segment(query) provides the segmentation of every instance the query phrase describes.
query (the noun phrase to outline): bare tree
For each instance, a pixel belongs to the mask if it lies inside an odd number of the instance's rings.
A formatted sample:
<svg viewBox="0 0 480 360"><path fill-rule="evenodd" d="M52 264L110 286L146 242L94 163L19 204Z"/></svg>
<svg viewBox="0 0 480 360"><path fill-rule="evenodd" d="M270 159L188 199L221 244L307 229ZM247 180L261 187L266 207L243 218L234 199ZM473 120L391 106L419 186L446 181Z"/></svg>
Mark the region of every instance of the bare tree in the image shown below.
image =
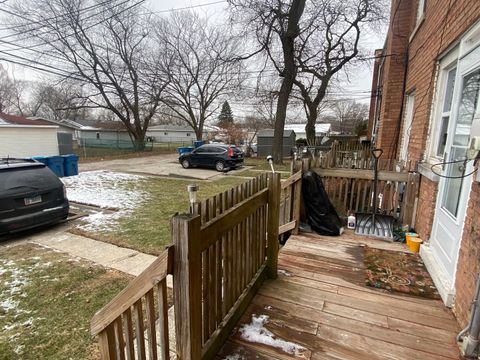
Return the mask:
<svg viewBox="0 0 480 360"><path fill-rule="evenodd" d="M234 18L244 20L240 21L247 31L253 31L256 40L259 45L259 49L253 53L264 52L270 60L282 78L282 82L278 94L278 100L276 106L275 125L273 147L273 154L274 162L282 163L283 134L289 99L297 72L297 66L295 62L295 42L301 31L299 25L305 6L306 0L292 0L288 1L276 0L261 1L257 0L228 0L234 12Z"/></svg>
<svg viewBox="0 0 480 360"><path fill-rule="evenodd" d="M137 149L143 150L145 134L150 121L157 111L160 104L163 90L167 83L163 69L159 67L156 60L162 53L157 53L149 40L148 27L150 23L148 17L140 12L139 5L144 1L114 0L107 2L96 2L92 0L29 0L17 1L14 9L19 16L16 23L20 38L34 39L30 45L45 52L65 79L75 79L84 85L84 107L106 109L113 112L125 126Z"/></svg>
<svg viewBox="0 0 480 360"><path fill-rule="evenodd" d="M173 12L169 17L158 22L156 28L156 34L158 45L165 55L162 61L168 61L168 72L170 81L166 89L166 97L164 102L176 116L194 129L198 140L202 138L205 121L210 118L221 105L221 100L235 95L235 91L243 81L242 71L242 64L233 57L234 51L238 44L226 31L219 26L210 26L207 19L191 11Z"/></svg>
<svg viewBox="0 0 480 360"><path fill-rule="evenodd" d="M5 112L8 108L12 101L14 93L14 85L12 80L8 74L8 72L3 68L0 63L0 112Z"/></svg>
<svg viewBox="0 0 480 360"><path fill-rule="evenodd" d="M367 104L357 102L353 100L339 100L334 102L333 101L331 108L334 114L335 114L336 120L339 124L339 129L340 133L348 133L352 134L356 133L358 126L368 118L368 112L369 108Z"/></svg>
<svg viewBox="0 0 480 360"><path fill-rule="evenodd" d="M295 57L295 62L298 68L298 75L294 81L303 99L307 118L306 133L308 142L313 143L315 139L315 124L317 120L319 107L327 95L327 91L334 76L360 53L359 43L362 32L362 26L370 26L376 24L385 17L386 4L381 0L312 0L306 8L301 24L301 29L296 46Z"/></svg>

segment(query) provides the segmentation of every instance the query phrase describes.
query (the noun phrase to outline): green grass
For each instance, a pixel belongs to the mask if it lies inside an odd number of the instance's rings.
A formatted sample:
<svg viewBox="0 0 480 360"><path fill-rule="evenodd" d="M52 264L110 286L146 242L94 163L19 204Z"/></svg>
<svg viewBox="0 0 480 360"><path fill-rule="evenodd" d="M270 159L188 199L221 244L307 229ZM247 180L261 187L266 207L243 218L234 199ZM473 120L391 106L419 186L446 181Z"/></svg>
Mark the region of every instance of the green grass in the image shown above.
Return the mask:
<svg viewBox="0 0 480 360"><path fill-rule="evenodd" d="M0 286L0 359L98 359L98 348L94 339L90 334L90 321L95 312L107 303L127 285L129 278L125 275L76 259L70 259L68 255L45 249L32 244L26 244L0 250L0 272L2 280Z"/></svg>
<svg viewBox="0 0 480 360"><path fill-rule="evenodd" d="M256 170L262 170L271 171L271 170L270 166L266 160L267 159L253 158L245 158L245 162L244 165L247 166L252 166ZM285 159L282 165L274 165L274 169L277 171L290 171L290 161Z"/></svg>
<svg viewBox="0 0 480 360"><path fill-rule="evenodd" d="M87 233L74 228L73 232L85 235L93 238L154 255L160 254L166 245L171 244L170 229L170 219L176 213L187 212L189 201L187 190L187 184L196 183L199 187L198 200L205 199L231 188L246 181L241 178L225 176L215 181L206 181L157 178L151 177L141 181L141 188L148 193L145 201L139 206L127 217L119 219L119 226L112 230L93 233ZM138 188L139 184L129 184Z"/></svg>
<svg viewBox="0 0 480 360"><path fill-rule="evenodd" d="M246 169L245 171L239 172L232 176L251 177L256 177L264 173L265 172L270 172L271 170L270 171L264 170L254 170ZM282 180L283 179L285 179L289 177L291 173L287 172L280 172Z"/></svg>

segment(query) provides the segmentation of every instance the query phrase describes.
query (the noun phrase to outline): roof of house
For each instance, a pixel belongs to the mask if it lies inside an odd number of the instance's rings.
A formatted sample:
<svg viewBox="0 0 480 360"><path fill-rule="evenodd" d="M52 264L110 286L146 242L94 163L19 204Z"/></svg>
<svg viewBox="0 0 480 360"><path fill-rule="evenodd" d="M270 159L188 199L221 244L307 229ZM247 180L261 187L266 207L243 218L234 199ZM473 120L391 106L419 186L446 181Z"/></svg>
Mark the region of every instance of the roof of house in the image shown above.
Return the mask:
<svg viewBox="0 0 480 360"><path fill-rule="evenodd" d="M105 122L97 121L97 122L90 126L83 126L79 129L81 130L94 131L127 131L127 130L123 122L119 121L111 121Z"/></svg>
<svg viewBox="0 0 480 360"><path fill-rule="evenodd" d="M284 129L287 130L291 130L295 131L296 134L301 133L305 133L305 128L306 124L285 124ZM317 123L315 126L315 131L317 134L324 133L328 133L331 129L331 124L329 123Z"/></svg>
<svg viewBox="0 0 480 360"><path fill-rule="evenodd" d="M168 125L156 125L154 126L150 126L149 125L148 130L153 131L181 131L192 132L194 131L192 127L188 126Z"/></svg>
<svg viewBox="0 0 480 360"><path fill-rule="evenodd" d="M260 130L257 135L257 137L273 137L274 135L274 130L272 129L263 129L265 130ZM293 130L286 130L285 128L284 132L283 137L289 137L293 134L291 133L295 134L295 131Z"/></svg>
<svg viewBox="0 0 480 360"><path fill-rule="evenodd" d="M65 119L59 120L55 120L47 119L40 117L29 117L28 119L39 121L39 120L49 122L49 123L74 129L79 129L83 127L83 125L79 123L72 120Z"/></svg>
<svg viewBox="0 0 480 360"><path fill-rule="evenodd" d="M7 114L2 112L0 112L0 125L17 125L38 126L49 126L53 125L49 122L42 120L34 120L26 118L26 117Z"/></svg>

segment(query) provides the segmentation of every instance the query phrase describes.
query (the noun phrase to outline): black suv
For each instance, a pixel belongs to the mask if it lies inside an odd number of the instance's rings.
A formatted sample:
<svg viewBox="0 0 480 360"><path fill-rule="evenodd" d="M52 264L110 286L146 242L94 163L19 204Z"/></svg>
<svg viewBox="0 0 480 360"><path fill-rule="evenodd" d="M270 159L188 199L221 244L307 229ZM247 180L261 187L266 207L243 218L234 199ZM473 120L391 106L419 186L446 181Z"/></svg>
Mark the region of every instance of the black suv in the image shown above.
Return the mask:
<svg viewBox="0 0 480 360"><path fill-rule="evenodd" d="M239 167L243 165L244 157L242 151L233 145L215 144L206 144L208 145L203 145L193 150L192 152L183 154L179 157L179 162L184 168L188 168L196 166L201 167L215 168L218 171L224 171L233 168Z"/></svg>
<svg viewBox="0 0 480 360"><path fill-rule="evenodd" d="M68 217L69 205L65 192L65 187L58 177L47 167L43 164L29 159L13 159L0 159L0 235L11 233L57 222Z"/></svg>

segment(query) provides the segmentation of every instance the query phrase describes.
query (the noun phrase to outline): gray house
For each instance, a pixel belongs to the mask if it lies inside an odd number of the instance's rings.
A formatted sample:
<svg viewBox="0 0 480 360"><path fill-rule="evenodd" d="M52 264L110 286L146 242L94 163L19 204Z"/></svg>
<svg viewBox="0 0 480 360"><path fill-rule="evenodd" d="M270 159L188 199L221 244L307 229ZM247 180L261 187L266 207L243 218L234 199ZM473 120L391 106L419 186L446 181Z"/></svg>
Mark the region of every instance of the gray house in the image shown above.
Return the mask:
<svg viewBox="0 0 480 360"><path fill-rule="evenodd" d="M273 129L266 129L258 132L257 137L257 152L259 157L264 157L272 154L274 131ZM283 152L282 150L283 157L288 157L292 155L292 150L295 146L296 136L295 132L292 130L284 130L283 139Z"/></svg>
<svg viewBox="0 0 480 360"><path fill-rule="evenodd" d="M154 142L159 143L192 144L196 139L196 135L194 130L189 126L162 125L161 125L151 126L147 129L146 135Z"/></svg>

